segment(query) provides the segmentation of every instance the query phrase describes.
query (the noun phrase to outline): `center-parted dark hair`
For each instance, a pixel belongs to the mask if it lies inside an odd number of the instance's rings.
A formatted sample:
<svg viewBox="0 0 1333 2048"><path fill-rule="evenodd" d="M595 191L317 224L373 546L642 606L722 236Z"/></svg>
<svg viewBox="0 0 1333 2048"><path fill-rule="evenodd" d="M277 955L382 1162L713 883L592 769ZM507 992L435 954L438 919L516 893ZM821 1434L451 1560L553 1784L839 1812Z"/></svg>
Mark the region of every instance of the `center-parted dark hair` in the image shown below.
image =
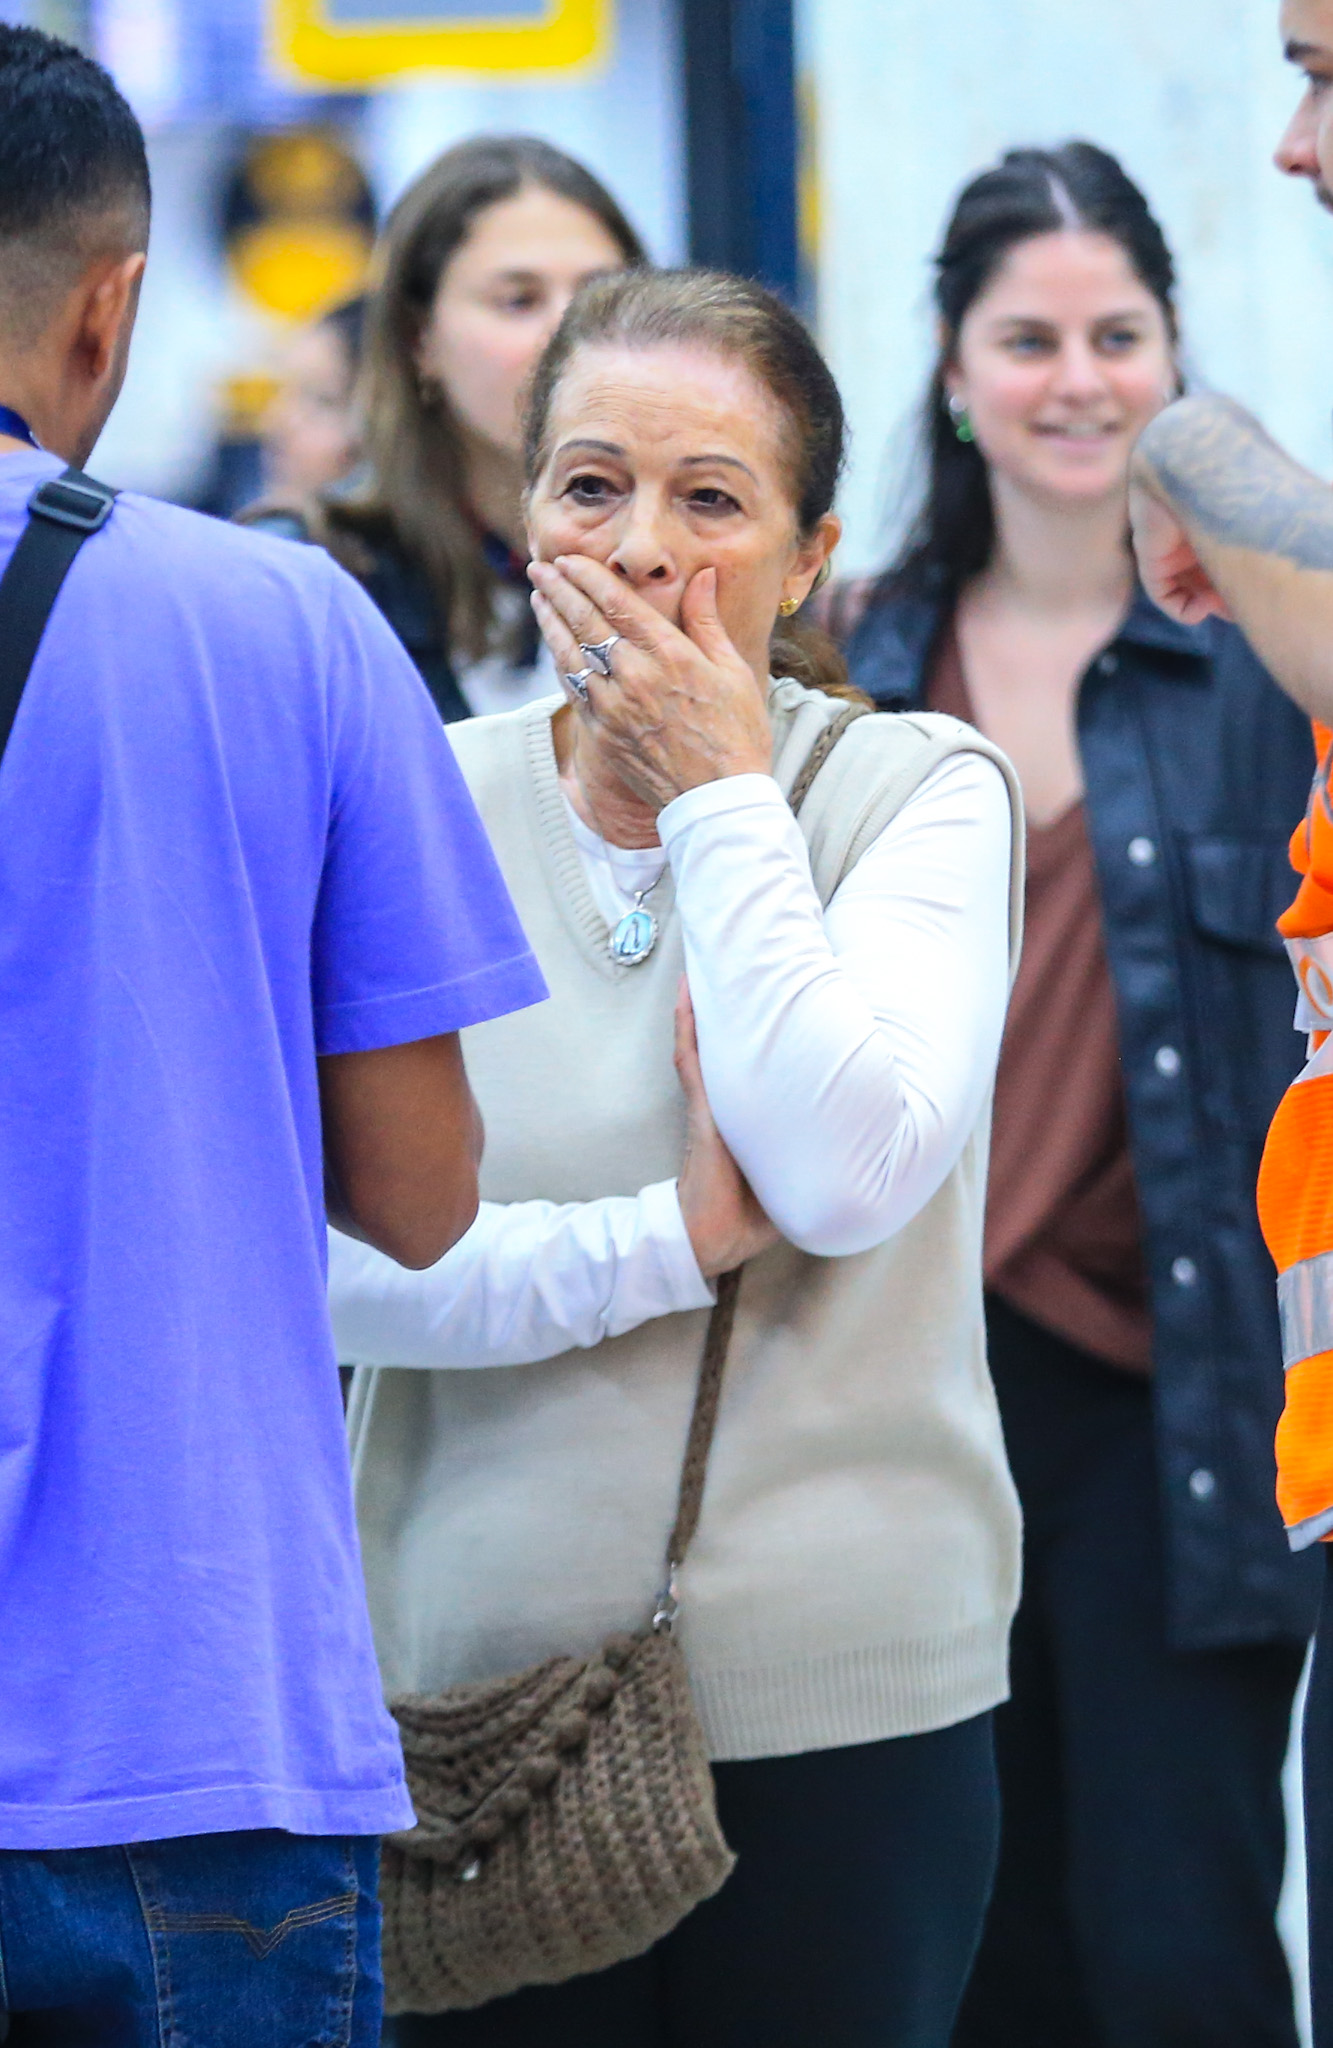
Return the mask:
<svg viewBox="0 0 1333 2048"><path fill-rule="evenodd" d="M675 345L697 346L744 365L775 402L783 425L785 470L798 532L808 538L832 508L844 460L846 423L835 379L805 325L781 300L754 282L702 269L621 273L589 282L572 302L536 368L528 396L524 458L530 487L545 463L552 400L572 360L584 348L615 346L645 348ZM772 645L773 671L838 695L846 686L846 670L832 642L817 627L782 619L775 630Z"/></svg>
<svg viewBox="0 0 1333 2048"><path fill-rule="evenodd" d="M1140 281L1158 299L1173 343L1178 338L1173 260L1163 234L1141 191L1112 155L1083 140L1051 150L1025 148L1009 151L999 165L972 179L959 196L935 261L935 303L942 327L941 346L928 389L923 423L928 465L925 498L900 557L880 584L885 596L929 591L947 601L989 562L995 539L994 515L985 462L976 444L959 442L947 406L946 379L966 313L991 282L1010 250L1030 238L1067 230L1097 232L1119 243Z"/></svg>
<svg viewBox="0 0 1333 2048"><path fill-rule="evenodd" d="M137 119L105 70L70 45L35 29L0 24L0 311L9 327L20 325L30 336L40 332L54 290L73 281L80 263L97 250L91 239L101 222L122 215L130 249L146 247L151 185L143 136Z"/></svg>

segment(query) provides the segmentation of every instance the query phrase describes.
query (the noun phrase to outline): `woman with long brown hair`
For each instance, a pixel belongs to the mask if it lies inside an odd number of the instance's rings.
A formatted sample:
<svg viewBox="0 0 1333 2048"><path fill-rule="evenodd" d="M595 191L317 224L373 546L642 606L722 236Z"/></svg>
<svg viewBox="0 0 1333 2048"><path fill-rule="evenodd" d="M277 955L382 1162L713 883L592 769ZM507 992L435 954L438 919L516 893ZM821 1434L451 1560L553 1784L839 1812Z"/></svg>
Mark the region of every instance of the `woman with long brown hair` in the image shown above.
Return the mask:
<svg viewBox="0 0 1333 2048"><path fill-rule="evenodd" d="M379 251L379 283L369 310L362 394L366 467L351 484L301 504L269 504L247 515L247 523L322 543L362 582L412 655L445 719L508 709L557 690L559 681L541 649L527 601L519 393L573 295L591 276L646 262L641 242L609 191L577 161L537 138L482 136L457 145L438 158L402 196L388 219Z"/></svg>

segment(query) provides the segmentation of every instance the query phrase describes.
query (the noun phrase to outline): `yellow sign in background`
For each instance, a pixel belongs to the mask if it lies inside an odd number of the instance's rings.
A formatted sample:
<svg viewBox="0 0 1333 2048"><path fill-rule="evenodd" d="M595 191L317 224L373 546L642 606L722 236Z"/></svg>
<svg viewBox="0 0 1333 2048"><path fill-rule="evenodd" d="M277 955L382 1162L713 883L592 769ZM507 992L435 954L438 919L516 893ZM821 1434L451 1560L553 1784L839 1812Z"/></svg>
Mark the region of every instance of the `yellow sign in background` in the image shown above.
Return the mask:
<svg viewBox="0 0 1333 2048"><path fill-rule="evenodd" d="M364 90L411 73L435 70L538 73L586 68L603 56L609 44L613 0L470 0L397 0L269 0L271 49L278 67L290 81L323 89Z"/></svg>

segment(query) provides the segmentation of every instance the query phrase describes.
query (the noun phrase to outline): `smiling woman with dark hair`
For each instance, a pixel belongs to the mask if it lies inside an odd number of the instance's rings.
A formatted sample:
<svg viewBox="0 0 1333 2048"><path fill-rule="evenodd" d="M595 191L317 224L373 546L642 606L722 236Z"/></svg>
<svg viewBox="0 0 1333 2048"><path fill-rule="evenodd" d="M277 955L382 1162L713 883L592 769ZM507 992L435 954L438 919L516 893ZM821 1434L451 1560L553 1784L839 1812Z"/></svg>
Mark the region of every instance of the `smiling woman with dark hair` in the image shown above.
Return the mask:
<svg viewBox="0 0 1333 2048"><path fill-rule="evenodd" d="M937 258L938 359L926 399L924 505L902 557L873 587L831 593L855 680L884 706L924 705L972 720L1014 758L1029 812L1027 934L997 1080L986 1232L989 1352L1025 1518L1025 1592L1014 1635L1013 1698L996 1719L1005 1823L996 1893L957 2048L1099 2043L1108 2048L1295 2048L1291 1991L1274 1923L1284 1851L1279 1778L1313 1596L1307 1567L1288 1557L1273 1502L1273 1431L1283 1391L1279 1328L1253 1200L1263 1132L1296 1058L1289 977L1273 922L1288 896L1286 844L1311 776L1309 733L1232 625L1176 626L1137 589L1128 544L1127 476L1134 440L1180 389L1173 258L1141 192L1103 150L1014 150L961 193Z"/></svg>
<svg viewBox="0 0 1333 2048"><path fill-rule="evenodd" d="M1019 802L1004 757L956 720L860 716L832 647L788 631L835 543L843 410L831 375L800 321L757 286L707 273L637 273L595 282L575 299L537 371L529 414L527 515L537 616L567 696L458 728L457 749L553 993L539 1022L472 1034L466 1056L489 1133L481 1219L454 1255L416 1277L344 1239L332 1249L332 1301L342 1354L363 1363L350 1404L364 1552L382 1666L390 1696L497 1678L558 1652L580 1656L653 1613L714 1286L745 1263L696 1539L678 1573L679 1633L736 1871L656 1945L607 1969L456 2012L432 1981L429 1945L390 1922L398 2043L564 2048L945 2048L990 1881L996 1820L989 1714L1003 1693L1019 1534L981 1342L980 1235L989 1095L1018 929Z"/></svg>

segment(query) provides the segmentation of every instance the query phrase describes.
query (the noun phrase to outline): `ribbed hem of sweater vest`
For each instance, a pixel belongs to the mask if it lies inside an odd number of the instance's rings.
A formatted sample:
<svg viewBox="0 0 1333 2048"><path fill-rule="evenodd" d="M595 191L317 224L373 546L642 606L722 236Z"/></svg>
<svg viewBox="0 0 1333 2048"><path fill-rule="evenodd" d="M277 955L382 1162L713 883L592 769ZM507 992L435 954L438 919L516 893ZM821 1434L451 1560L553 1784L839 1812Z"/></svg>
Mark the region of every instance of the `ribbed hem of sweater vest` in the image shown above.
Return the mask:
<svg viewBox="0 0 1333 2048"><path fill-rule="evenodd" d="M861 1647L781 1664L730 1667L706 1672L691 1669L691 1686L704 1728L709 1755L715 1761L736 1761L850 1746L922 1733L970 1719L1000 1704L1008 1695L1008 1618L947 1635Z"/></svg>

